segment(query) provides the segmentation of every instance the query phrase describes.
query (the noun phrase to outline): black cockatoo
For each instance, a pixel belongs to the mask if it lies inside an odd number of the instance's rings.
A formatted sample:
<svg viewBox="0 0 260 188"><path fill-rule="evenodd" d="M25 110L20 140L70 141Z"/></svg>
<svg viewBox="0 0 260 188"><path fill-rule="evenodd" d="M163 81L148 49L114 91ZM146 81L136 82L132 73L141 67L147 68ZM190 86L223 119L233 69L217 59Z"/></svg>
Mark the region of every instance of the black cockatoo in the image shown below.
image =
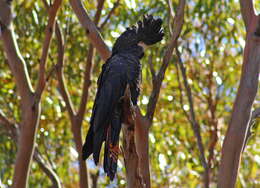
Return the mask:
<svg viewBox="0 0 260 188"><path fill-rule="evenodd" d="M137 25L127 29L116 41L112 49L112 54L111 56L102 67L102 71L98 80L98 87L90 122L90 126L82 152L83 161L86 160L93 152L93 158L96 165L99 161L99 157L102 144L105 141L104 164L104 170L111 180L113 180L117 169L117 162L119 150L119 137L123 115L122 111L123 109L123 100L121 100L124 95L127 85L130 87L131 98L133 105L137 105L137 100L140 92L141 70L141 65L139 60L144 56L144 46L154 44L162 40L163 36L162 21L161 19L154 19L152 15L144 16L143 21L138 21Z"/></svg>

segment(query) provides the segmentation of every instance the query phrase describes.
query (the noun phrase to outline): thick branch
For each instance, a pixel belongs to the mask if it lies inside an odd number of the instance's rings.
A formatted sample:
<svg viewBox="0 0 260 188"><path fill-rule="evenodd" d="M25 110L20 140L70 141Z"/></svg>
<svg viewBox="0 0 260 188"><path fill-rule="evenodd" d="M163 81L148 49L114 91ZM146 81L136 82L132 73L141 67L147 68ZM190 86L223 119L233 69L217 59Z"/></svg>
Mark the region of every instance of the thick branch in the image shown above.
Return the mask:
<svg viewBox="0 0 260 188"><path fill-rule="evenodd" d="M49 18L48 23L45 29L45 37L42 50L42 55L40 60L39 73L39 77L36 93L40 97L45 87L46 82L45 73L46 63L49 51L49 49L52 37L55 24L55 21L58 10L61 4L62 0L55 0L53 5L48 9L49 13Z"/></svg>
<svg viewBox="0 0 260 188"><path fill-rule="evenodd" d="M248 30L247 35L243 61L242 72L240 82L231 117L226 135L224 141L222 151L222 155L220 167L219 174L218 186L222 188L231 188L235 187L236 180L240 163L241 155L249 125L249 122L251 118L251 110L258 88L259 75L260 63L260 36L256 36L255 31ZM257 28L257 24L260 24L260 18L258 15L257 19L253 20L252 27Z"/></svg>
<svg viewBox="0 0 260 188"><path fill-rule="evenodd" d="M250 24L254 18L252 17L256 17L256 14L254 10L253 0L240 0L240 6L242 15L246 28L247 32L249 30Z"/></svg>
<svg viewBox="0 0 260 188"><path fill-rule="evenodd" d="M124 109L124 116L130 117L134 122L130 121L123 126L124 139L123 137L124 155L125 163L127 174L127 181L128 187L145 187L149 188L151 185L150 181L149 158L149 128L152 122L153 117L156 105L159 95L160 89L164 76L167 67L168 67L174 47L181 30L182 26L176 26L177 30L173 36L171 41L168 46L166 53L163 60L163 64L159 73L156 75L154 70L151 68L153 79L153 90L151 94L147 108L147 112L145 118L141 113L138 106L135 111L135 116L131 113L126 113ZM175 22L175 24L183 24L184 8L185 0L180 0L180 2L176 20L183 20L180 22ZM127 110L131 112L131 106L124 102ZM131 114L127 116L126 114Z"/></svg>
<svg viewBox="0 0 260 188"><path fill-rule="evenodd" d="M21 100L22 104L27 102L24 101L29 101L31 96L33 92L33 89L30 80L27 68L24 60L20 53L16 40L14 36L13 26L9 26L11 27L5 29L2 33L1 38L3 42L3 44L4 50L7 56L8 62L15 79L16 84L18 88L18 91L20 95L23 99L22 102Z"/></svg>
<svg viewBox="0 0 260 188"><path fill-rule="evenodd" d="M109 49L104 42L94 23L91 21L87 13L80 0L70 0L70 3L81 24L86 31L87 35L89 39L93 45L97 50L101 56L104 61L108 59L110 57L111 53Z"/></svg>
<svg viewBox="0 0 260 188"><path fill-rule="evenodd" d="M140 161L141 157L138 153L137 150L137 146L140 142L138 143L136 139L137 134L136 129L138 128L136 122L136 116L134 108L131 99L131 94L130 89L128 84L127 87L125 91L124 99L123 114L123 122L124 122L122 127L123 137L123 148L122 148L125 166L126 170L127 186L129 188L136 187L134 188L150 187L150 178L148 175L148 179L145 179L145 178L141 172L141 164L144 164L145 161ZM148 162L148 168L142 169L143 170L144 170L149 174L149 159ZM146 142L148 147L148 141L146 138L145 140L141 140L141 144L142 143ZM144 136L148 138L148 130L147 130ZM143 155L148 158L148 152ZM138 127L145 127L143 123ZM148 151L149 150L148 149L144 151L144 152Z"/></svg>
<svg viewBox="0 0 260 188"><path fill-rule="evenodd" d="M29 173L32 156L34 149L35 137L37 128L39 121L40 108L39 107L39 101L35 101L34 94L28 74L27 68L23 59L20 53L14 36L14 32L12 26L3 26L1 22L1 25L2 33L1 38L3 42L4 49L13 75L14 75L16 84L18 88L18 91L21 97L21 105L22 119L21 124L20 135L18 143L18 153L17 151L15 166L13 178L13 188L21 187L22 188L27 186L27 182ZM5 1L7 4L10 9L9 1Z"/></svg>

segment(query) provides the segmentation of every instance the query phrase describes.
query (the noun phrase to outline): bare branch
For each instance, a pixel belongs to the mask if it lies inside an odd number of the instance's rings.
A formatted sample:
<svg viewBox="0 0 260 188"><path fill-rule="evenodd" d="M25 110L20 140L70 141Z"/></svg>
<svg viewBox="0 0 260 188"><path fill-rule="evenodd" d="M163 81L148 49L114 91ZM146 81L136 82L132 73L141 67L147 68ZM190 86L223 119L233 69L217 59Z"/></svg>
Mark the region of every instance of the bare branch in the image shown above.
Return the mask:
<svg viewBox="0 0 260 188"><path fill-rule="evenodd" d="M236 98L234 103L232 112L231 117L226 135L223 143L221 160L219 172L218 187L227 188L231 188L235 187L237 177L243 148L245 144L245 141L251 117L251 111L254 100L258 90L259 77L260 61L260 36L255 35L257 34L252 35L253 32L250 28L247 33L245 49L244 50L242 72ZM260 19L259 16L253 22L252 28L257 28L257 22Z"/></svg>
<svg viewBox="0 0 260 188"><path fill-rule="evenodd" d="M46 84L48 82L53 75L54 71L55 73L56 68L56 64L52 66L50 70L47 74L46 79Z"/></svg>
<svg viewBox="0 0 260 188"><path fill-rule="evenodd" d="M97 25L100 19L102 10L104 5L105 0L100 0L98 1L97 10L95 14L94 23L95 24Z"/></svg>
<svg viewBox="0 0 260 188"><path fill-rule="evenodd" d="M58 24L59 23L56 23L55 32L58 44L58 57L56 69L57 73L58 82L59 86L59 90L65 103L69 113L70 119L74 119L73 118L75 114L74 107L73 105L65 84L64 73L63 75L64 53L64 42L60 28Z"/></svg>
<svg viewBox="0 0 260 188"><path fill-rule="evenodd" d="M246 30L249 30L249 27L251 22L254 16L255 18L256 16L256 14L254 9L253 0L240 0L240 6L242 15L246 28Z"/></svg>
<svg viewBox="0 0 260 188"><path fill-rule="evenodd" d="M108 59L110 57L111 53L109 49L104 42L94 23L92 22L87 13L80 0L70 0L70 3L81 24L86 31L87 35L89 39L93 45L97 50L101 56L104 61Z"/></svg>
<svg viewBox="0 0 260 188"><path fill-rule="evenodd" d="M83 117L85 113L87 101L88 101L88 95L89 89L91 82L91 74L93 61L93 57L95 53L95 52L94 48L92 44L90 44L88 50L88 52L86 64L84 75L84 81L82 93L80 105L77 115L81 122L83 119ZM96 24L97 25L100 19L101 14L105 0L100 0L98 3L97 9L94 20L94 24Z"/></svg>
<svg viewBox="0 0 260 188"><path fill-rule="evenodd" d="M33 89L31 83L26 65L18 47L17 42L14 36L15 35L13 29L12 25L9 26L4 29L3 28L0 38L2 39L3 43L4 50L7 56L8 62L15 79L16 84L18 88L18 91L20 95L24 100L20 101L23 103L26 103L26 101L29 101L32 93L33 93ZM3 18L1 16L1 21ZM12 14L11 12L10 10L10 14Z"/></svg>
<svg viewBox="0 0 260 188"><path fill-rule="evenodd" d="M92 64L94 52L94 49L92 45L90 43L88 53L87 60L85 68L84 77L84 82L82 92L81 100L79 109L77 114L79 118L79 119L83 119L84 113L85 115L86 106L88 99L89 88L91 84L91 78Z"/></svg>
<svg viewBox="0 0 260 188"><path fill-rule="evenodd" d="M62 188L61 183L58 176L57 175L53 170L51 166L45 161L44 160L42 156L37 147L36 147L34 152L33 159L37 162L39 166L42 170L50 179L53 185L52 187L55 188Z"/></svg>
<svg viewBox="0 0 260 188"><path fill-rule="evenodd" d="M189 115L184 108L183 97L183 93L182 95L183 91L182 85L181 83L179 69L177 63L173 64L175 65L176 69L177 76L178 86L180 94L180 104L184 114L189 122L192 123L192 122Z"/></svg>
<svg viewBox="0 0 260 188"><path fill-rule="evenodd" d="M186 70L184 66L181 58L180 53L177 47L176 48L176 54L178 58L178 64L181 70L182 75L186 92L188 99L190 110L190 117L192 128L196 137L199 151L200 153L200 159L205 171L204 178L205 187L209 187L209 175L208 171L209 171L208 165L206 160L204 151L204 147L201 136L200 131L199 123L197 122L194 109L192 94L191 89L188 83L186 74Z"/></svg>
<svg viewBox="0 0 260 188"><path fill-rule="evenodd" d="M173 11L172 1L168 0L166 0L169 7L170 14L173 19L174 17L174 9Z"/></svg>
<svg viewBox="0 0 260 188"><path fill-rule="evenodd" d="M184 14L185 0L180 0L179 3L176 14L175 18L174 16L173 33L171 39L167 47L165 54L163 58L163 62L158 74L156 80L153 85L153 89L151 94L149 100L147 107L147 111L145 116L152 122L155 110L159 95L162 82L164 78L165 73L171 59L173 51L176 46L176 43L179 36L181 32L184 20Z"/></svg>
<svg viewBox="0 0 260 188"><path fill-rule="evenodd" d="M154 67L152 63L153 58L153 54L151 53L148 59L148 63L149 67L152 77L152 78L153 83L156 79L156 73Z"/></svg>
<svg viewBox="0 0 260 188"><path fill-rule="evenodd" d="M37 97L41 96L42 93L45 87L46 82L45 73L46 63L49 51L49 49L55 25L55 21L58 10L61 4L62 0L55 0L53 5L51 5L51 6L48 11L49 11L49 18L48 23L45 29L45 37L42 50L42 55L40 60L39 73L39 77L38 84L36 90L36 94L39 96Z"/></svg>
<svg viewBox="0 0 260 188"><path fill-rule="evenodd" d="M120 2L119 4L120 0L117 0L114 4L112 8L103 22L100 26L99 29L100 27L101 31L108 22L111 16L112 16L116 9L120 4Z"/></svg>

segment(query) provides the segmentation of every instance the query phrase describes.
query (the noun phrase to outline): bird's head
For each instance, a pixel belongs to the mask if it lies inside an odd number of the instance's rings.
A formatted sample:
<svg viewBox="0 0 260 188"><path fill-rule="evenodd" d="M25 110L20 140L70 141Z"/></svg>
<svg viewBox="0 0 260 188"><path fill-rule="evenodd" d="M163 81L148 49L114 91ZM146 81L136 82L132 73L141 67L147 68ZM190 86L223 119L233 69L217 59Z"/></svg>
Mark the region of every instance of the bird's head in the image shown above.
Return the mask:
<svg viewBox="0 0 260 188"><path fill-rule="evenodd" d="M152 15L146 15L143 17L143 21L139 21L137 22L137 26L133 26L129 28L123 33L119 36L114 45L112 51L113 54L129 49L134 46L139 45L143 47L147 46L152 45L162 40L164 33L162 27L162 19L158 18L159 19L154 19Z"/></svg>

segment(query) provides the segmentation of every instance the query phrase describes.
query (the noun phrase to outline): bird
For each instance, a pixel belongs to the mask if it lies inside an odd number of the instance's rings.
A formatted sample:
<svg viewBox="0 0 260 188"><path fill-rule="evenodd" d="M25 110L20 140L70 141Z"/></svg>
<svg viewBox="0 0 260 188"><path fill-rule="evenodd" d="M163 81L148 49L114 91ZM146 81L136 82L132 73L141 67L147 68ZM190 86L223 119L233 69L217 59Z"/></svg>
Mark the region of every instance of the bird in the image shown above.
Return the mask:
<svg viewBox="0 0 260 188"><path fill-rule="evenodd" d="M129 87L132 102L135 107L136 106L140 92L141 76L141 65L140 60L144 55L144 51L146 47L155 44L163 39L164 33L162 26L162 18L154 18L153 15L144 15L142 21L138 21L136 25L127 28L117 39L112 48L112 54L102 66L102 70L97 82L97 91L90 120L90 127L87 134L85 142L82 149L82 159L85 160L92 154L96 165L98 165L101 150L103 142L105 142L103 168L108 177L112 180L114 179L117 169L117 162L120 151L119 146L119 139L123 118L123 102L122 98L124 95L126 87Z"/></svg>

